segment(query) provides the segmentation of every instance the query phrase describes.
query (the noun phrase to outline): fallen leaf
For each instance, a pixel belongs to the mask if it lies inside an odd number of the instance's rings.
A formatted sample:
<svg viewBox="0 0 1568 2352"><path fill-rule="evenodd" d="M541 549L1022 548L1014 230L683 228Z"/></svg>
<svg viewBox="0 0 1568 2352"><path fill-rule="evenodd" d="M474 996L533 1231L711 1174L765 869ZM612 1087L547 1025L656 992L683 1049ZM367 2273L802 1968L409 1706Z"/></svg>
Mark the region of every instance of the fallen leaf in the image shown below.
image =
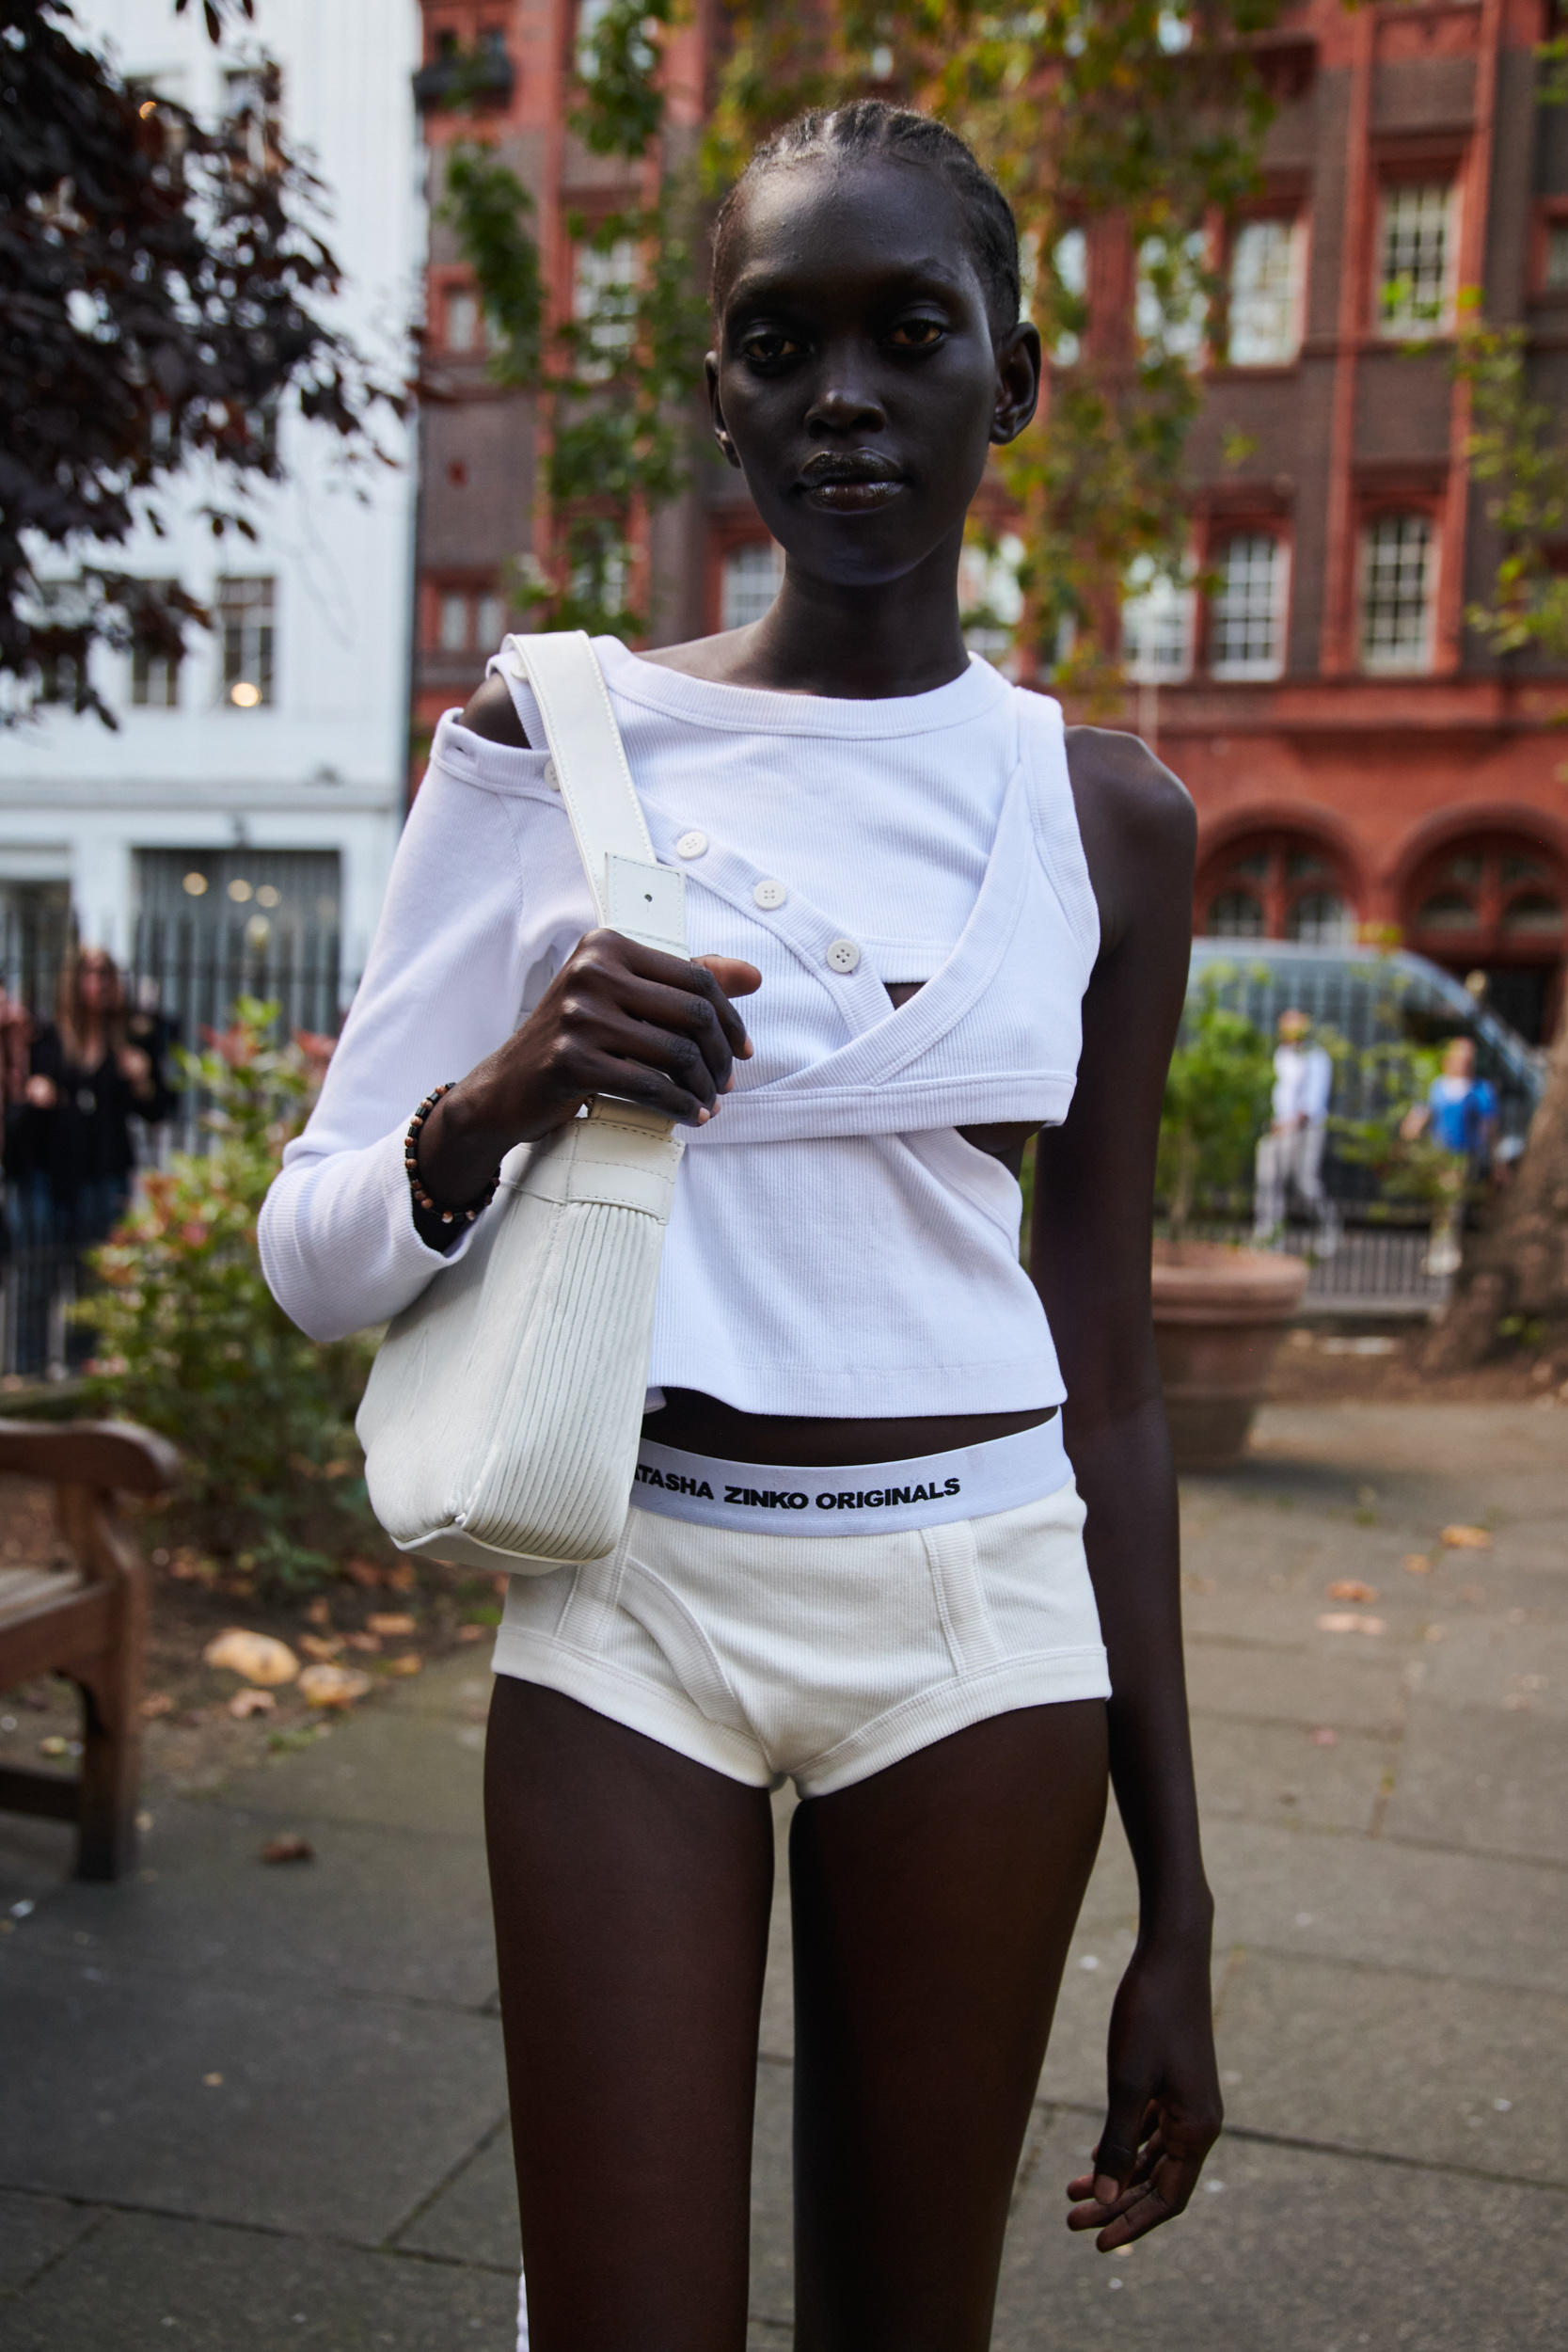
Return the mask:
<svg viewBox="0 0 1568 2352"><path fill-rule="evenodd" d="M367 1628L373 1634L383 1637L393 1637L414 1634L419 1630L417 1618L408 1613L372 1613L366 1619Z"/></svg>
<svg viewBox="0 0 1568 2352"><path fill-rule="evenodd" d="M245 1720L258 1714L276 1711L277 1701L272 1692L264 1689L247 1688L236 1692L228 1703L228 1713L238 1720Z"/></svg>
<svg viewBox="0 0 1568 2352"><path fill-rule="evenodd" d="M211 2072L203 2075L203 2083L205 2087L214 2088L222 2087L224 2080L223 2074L218 2072Z"/></svg>
<svg viewBox="0 0 1568 2352"><path fill-rule="evenodd" d="M457 1629L456 1639L461 1644L479 1642L494 1629L483 1624L465 1624Z"/></svg>
<svg viewBox="0 0 1568 2352"><path fill-rule="evenodd" d="M322 1662L329 1662L341 1655L344 1642L337 1636L323 1637L309 1632L299 1637L299 1646L310 1659Z"/></svg>
<svg viewBox="0 0 1568 2352"><path fill-rule="evenodd" d="M422 1659L419 1654L409 1652L384 1662L381 1671L388 1677L407 1677L417 1675L422 1670Z"/></svg>
<svg viewBox="0 0 1568 2352"><path fill-rule="evenodd" d="M362 1671L329 1663L317 1663L305 1668L299 1677L299 1693L312 1706L327 1708L347 1708L372 1689L371 1677Z"/></svg>
<svg viewBox="0 0 1568 2352"><path fill-rule="evenodd" d="M377 1589L382 1585L384 1573L378 1565L361 1558L352 1558L343 1563L343 1573L363 1589Z"/></svg>
<svg viewBox="0 0 1568 2352"><path fill-rule="evenodd" d="M231 1627L209 1642L202 1655L208 1666L233 1671L249 1682L269 1687L290 1682L300 1673L298 1660L287 1645L272 1637Z"/></svg>
<svg viewBox="0 0 1568 2352"><path fill-rule="evenodd" d="M1337 1746L1338 1742L1338 1732L1330 1726L1321 1726L1313 1730L1309 1735L1311 1743L1317 1746L1326 1748Z"/></svg>
<svg viewBox="0 0 1568 2352"><path fill-rule="evenodd" d="M383 1581L388 1589L402 1593L408 1593L417 1589L417 1579L415 1569L410 1562L403 1561L385 1572Z"/></svg>
<svg viewBox="0 0 1568 2352"><path fill-rule="evenodd" d="M1194 1573L1183 1573L1181 1580L1182 1589L1199 1596L1212 1596L1216 1589L1214 1580Z"/></svg>
<svg viewBox="0 0 1568 2352"><path fill-rule="evenodd" d="M153 1692L146 1695L140 1703L139 1710L144 1719L151 1720L172 1713L176 1703L168 1693Z"/></svg>
<svg viewBox="0 0 1568 2352"><path fill-rule="evenodd" d="M286 1833L270 1839L262 1848L261 1858L268 1865L314 1860L315 1850L309 1841L299 1834Z"/></svg>
<svg viewBox="0 0 1568 2352"><path fill-rule="evenodd" d="M1473 1606L1482 1606L1486 1598L1486 1588L1471 1584L1461 1587L1458 1596L1460 1600Z"/></svg>
<svg viewBox="0 0 1568 2352"><path fill-rule="evenodd" d="M1358 1580L1345 1579L1333 1581L1326 1588L1327 1597L1335 1600L1363 1603L1374 1603L1378 1597L1377 1589Z"/></svg>
<svg viewBox="0 0 1568 2352"><path fill-rule="evenodd" d="M60 1757L69 1756L71 1752L71 1741L60 1735L49 1735L39 1742L39 1753L49 1757Z"/></svg>
<svg viewBox="0 0 1568 2352"><path fill-rule="evenodd" d="M1479 1527L1454 1523L1442 1529L1439 1540L1446 1547L1455 1549L1491 1549L1493 1539L1489 1532Z"/></svg>
<svg viewBox="0 0 1568 2352"><path fill-rule="evenodd" d="M1381 1618L1352 1612L1323 1613L1316 1619L1318 1629L1332 1633L1355 1633L1372 1636L1381 1635L1386 1631L1386 1622Z"/></svg>
<svg viewBox="0 0 1568 2352"><path fill-rule="evenodd" d="M1412 1553L1404 1556L1402 1565L1405 1571L1414 1575L1424 1575L1433 1572L1433 1564L1430 1556Z"/></svg>
<svg viewBox="0 0 1568 2352"><path fill-rule="evenodd" d="M347 1646L360 1653L378 1654L382 1645L377 1635L364 1631L356 1631L345 1635L344 1640Z"/></svg>
<svg viewBox="0 0 1568 2352"><path fill-rule="evenodd" d="M1446 1628L1440 1624L1432 1624L1425 1628L1423 1639L1430 1643L1439 1643L1446 1639Z"/></svg>
<svg viewBox="0 0 1568 2352"><path fill-rule="evenodd" d="M303 1613L306 1622L320 1628L330 1628L330 1609L326 1598L319 1597L309 1604Z"/></svg>

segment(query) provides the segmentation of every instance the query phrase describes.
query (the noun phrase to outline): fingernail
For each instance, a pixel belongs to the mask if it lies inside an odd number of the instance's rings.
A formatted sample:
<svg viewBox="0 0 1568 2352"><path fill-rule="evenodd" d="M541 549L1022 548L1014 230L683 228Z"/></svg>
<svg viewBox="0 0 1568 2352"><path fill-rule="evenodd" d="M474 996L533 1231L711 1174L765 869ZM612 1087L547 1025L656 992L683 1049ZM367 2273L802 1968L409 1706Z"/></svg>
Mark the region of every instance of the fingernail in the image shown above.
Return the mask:
<svg viewBox="0 0 1568 2352"><path fill-rule="evenodd" d="M707 1109L699 1109L696 1122L699 1126L708 1122L711 1115Z"/></svg>
<svg viewBox="0 0 1568 2352"><path fill-rule="evenodd" d="M1108 2204L1115 2201L1121 2192L1118 2184L1108 2176L1096 2176L1094 2186L1095 2201L1102 2204Z"/></svg>

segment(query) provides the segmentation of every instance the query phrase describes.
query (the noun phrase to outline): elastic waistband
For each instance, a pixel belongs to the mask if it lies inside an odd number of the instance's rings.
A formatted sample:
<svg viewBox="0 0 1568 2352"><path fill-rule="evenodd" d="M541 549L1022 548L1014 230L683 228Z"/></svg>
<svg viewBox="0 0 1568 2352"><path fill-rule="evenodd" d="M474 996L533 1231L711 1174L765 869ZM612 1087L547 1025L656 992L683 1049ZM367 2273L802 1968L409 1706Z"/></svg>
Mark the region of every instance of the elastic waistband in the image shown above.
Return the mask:
<svg viewBox="0 0 1568 2352"><path fill-rule="evenodd" d="M840 1468L802 1468L734 1462L674 1449L642 1439L630 1500L635 1508L696 1523L792 1536L888 1533L1005 1512L1055 1492L1071 1479L1059 1412L1033 1428L971 1447L909 1459Z"/></svg>

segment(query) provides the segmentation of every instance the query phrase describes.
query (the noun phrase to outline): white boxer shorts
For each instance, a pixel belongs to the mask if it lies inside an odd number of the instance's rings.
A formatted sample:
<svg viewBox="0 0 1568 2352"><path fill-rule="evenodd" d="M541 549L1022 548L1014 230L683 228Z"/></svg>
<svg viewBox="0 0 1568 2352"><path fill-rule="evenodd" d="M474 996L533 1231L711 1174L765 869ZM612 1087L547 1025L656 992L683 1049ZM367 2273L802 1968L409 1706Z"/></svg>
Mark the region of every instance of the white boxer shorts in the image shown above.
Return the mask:
<svg viewBox="0 0 1568 2352"><path fill-rule="evenodd" d="M1083 1545L1085 1508L1069 1475L1054 1491L1011 1509L866 1534L813 1514L811 1535L788 1533L788 1513L768 1513L767 1533L664 1516L633 1505L615 1551L590 1564L511 1580L494 1657L496 1672L549 1687L742 1783L770 1789L792 1778L803 1798L839 1790L960 1729L1018 1708L1110 1696L1104 1648ZM770 1470L784 1491L807 1479L847 1481L849 1474Z"/></svg>

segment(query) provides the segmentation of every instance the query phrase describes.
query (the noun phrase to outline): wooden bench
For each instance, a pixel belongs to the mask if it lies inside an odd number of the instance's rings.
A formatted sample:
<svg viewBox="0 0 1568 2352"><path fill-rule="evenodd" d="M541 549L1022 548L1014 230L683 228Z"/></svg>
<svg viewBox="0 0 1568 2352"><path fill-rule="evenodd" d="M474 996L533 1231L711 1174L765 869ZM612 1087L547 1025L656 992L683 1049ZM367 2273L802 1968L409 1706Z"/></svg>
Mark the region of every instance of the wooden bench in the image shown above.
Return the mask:
<svg viewBox="0 0 1568 2352"><path fill-rule="evenodd" d="M77 1684L83 1698L83 1757L79 1777L32 1768L0 1767L0 1809L76 1822L78 1829L76 1876L86 1880L114 1880L134 1864L149 1581L146 1564L114 1512L117 1493L156 1494L178 1483L179 1454L166 1440L134 1424L83 1422L51 1425L0 1420L0 1471L53 1485L57 1530L74 1560L70 1566L0 1568L0 1691L44 1674L60 1674Z"/></svg>

